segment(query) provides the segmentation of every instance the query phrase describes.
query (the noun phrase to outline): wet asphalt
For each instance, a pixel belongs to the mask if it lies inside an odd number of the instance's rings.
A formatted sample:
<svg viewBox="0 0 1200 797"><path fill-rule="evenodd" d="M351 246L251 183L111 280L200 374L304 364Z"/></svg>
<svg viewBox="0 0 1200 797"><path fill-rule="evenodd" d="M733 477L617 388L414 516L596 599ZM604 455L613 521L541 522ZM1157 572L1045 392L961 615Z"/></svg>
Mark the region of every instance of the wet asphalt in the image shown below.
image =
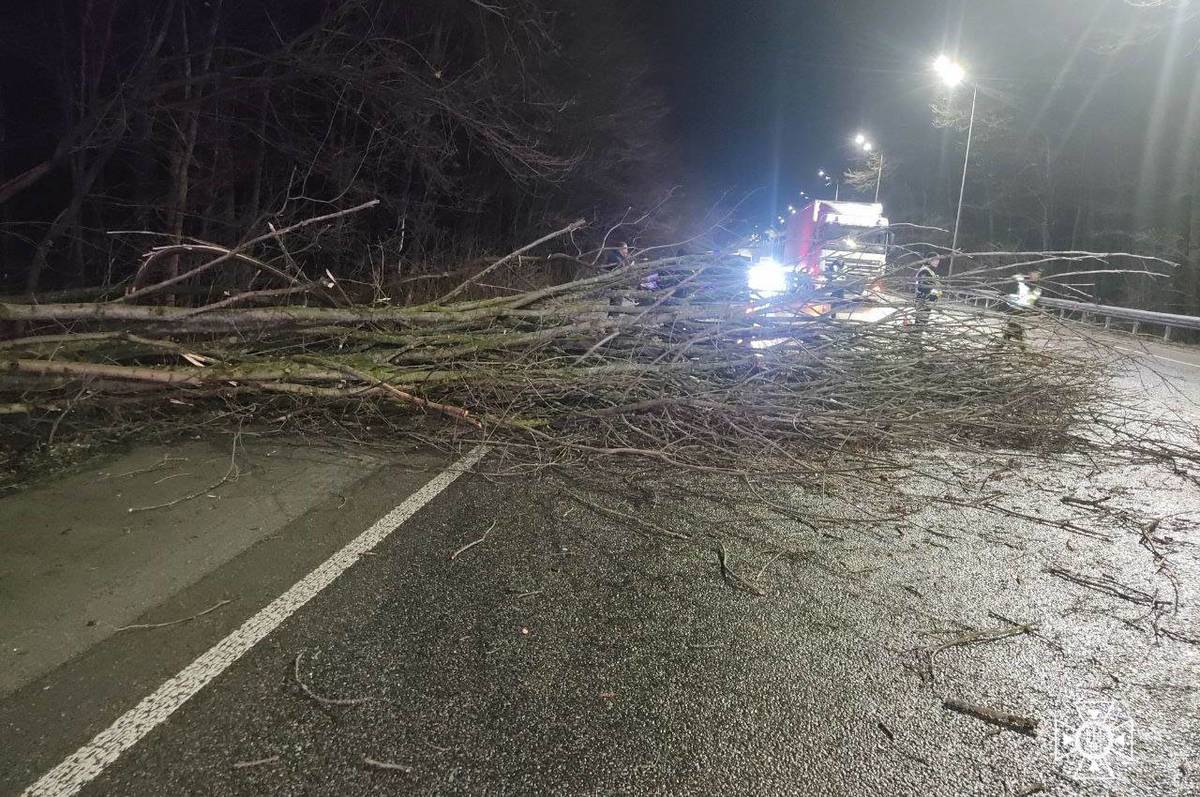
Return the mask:
<svg viewBox="0 0 1200 797"><path fill-rule="evenodd" d="M443 496L117 763L86 794L331 794L997 794L1196 794L1195 755L1200 748L1200 647L1156 634L1143 618L1148 608L1048 574L1051 567L1098 577L1108 573L1155 596L1170 588L1131 530L1104 541L970 513L927 512L916 533L863 525L829 537L755 506L662 494L643 481L644 505L609 504L695 538L687 542L642 535L541 482L497 485L477 479ZM1089 782L1091 760L1055 740L1081 723L1078 711L1100 700L1133 721L1135 746L1112 753L1102 781ZM943 707L948 698L1038 721L1037 736L1019 734ZM978 631L1011 629L1013 623L1038 625L1032 634L939 651L926 666L921 651ZM1180 545L1171 557L1185 607L1200 599L1196 551ZM1195 634L1197 613L1191 607L1159 621L1180 636ZM298 653L305 685L327 699L371 699L353 706L327 706L302 691L293 674ZM1049 475L1016 472L1009 487L1019 493L1025 478L1044 488ZM715 549L724 544L737 582L722 577ZM450 555L496 522L485 541L450 561ZM373 768L366 758L411 767L409 772ZM688 489L715 495L719 485L703 481ZM1162 535L1192 533L1183 522L1161 530ZM603 485L590 484L590 499L603 501Z"/></svg>
<svg viewBox="0 0 1200 797"><path fill-rule="evenodd" d="M769 491L777 511L733 481L657 476L513 479L464 478L452 486L85 788L83 794L456 794L1200 795L1200 488L1187 478L1135 467L1098 471L1021 460L986 475L968 458L947 454L942 478L1005 492L1004 505L1024 514L1087 524L1105 539L974 509L933 508L924 496L945 484L913 479L883 500L869 491ZM1037 723L1032 735L945 708L947 700ZM1117 494L1120 516L1090 512L1057 499ZM857 522L863 509L908 520ZM1093 710L1090 743L1075 736ZM717 552L724 546L731 574L723 575ZM844 516L844 522L810 523L817 516ZM1147 541L1145 517L1161 518ZM1190 398L1171 395L1186 412Z"/></svg>

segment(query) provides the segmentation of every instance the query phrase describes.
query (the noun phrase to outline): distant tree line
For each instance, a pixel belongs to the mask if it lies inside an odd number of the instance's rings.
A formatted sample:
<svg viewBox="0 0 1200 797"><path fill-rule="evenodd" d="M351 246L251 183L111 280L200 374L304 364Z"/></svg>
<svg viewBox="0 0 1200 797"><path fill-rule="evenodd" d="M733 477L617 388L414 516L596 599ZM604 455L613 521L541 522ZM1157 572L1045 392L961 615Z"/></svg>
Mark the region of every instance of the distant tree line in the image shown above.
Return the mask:
<svg viewBox="0 0 1200 797"><path fill-rule="evenodd" d="M139 251L165 241L209 240L227 245L313 215L379 198L377 209L342 219L291 255L332 273L376 282L407 278L428 267L499 250L571 218L617 216L630 205L652 206L673 184L673 159L663 127L664 107L619 13L581 2L562 12L542 0L410 0L49 0L43 4L14 3L0 13L0 288L9 293L118 283L136 271ZM161 265L168 272L180 270L177 256Z"/></svg>

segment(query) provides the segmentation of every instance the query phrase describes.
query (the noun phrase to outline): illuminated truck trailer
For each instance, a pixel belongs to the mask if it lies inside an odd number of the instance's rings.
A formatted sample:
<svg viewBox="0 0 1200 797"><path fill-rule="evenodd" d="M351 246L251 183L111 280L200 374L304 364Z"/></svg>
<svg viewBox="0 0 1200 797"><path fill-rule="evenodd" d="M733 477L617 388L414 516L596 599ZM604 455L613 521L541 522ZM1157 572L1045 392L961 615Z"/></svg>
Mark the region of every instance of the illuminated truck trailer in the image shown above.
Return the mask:
<svg viewBox="0 0 1200 797"><path fill-rule="evenodd" d="M844 286L847 291L865 293L884 271L890 240L889 224L881 204L815 200L788 218L784 247L784 265L798 276L805 275L817 284Z"/></svg>

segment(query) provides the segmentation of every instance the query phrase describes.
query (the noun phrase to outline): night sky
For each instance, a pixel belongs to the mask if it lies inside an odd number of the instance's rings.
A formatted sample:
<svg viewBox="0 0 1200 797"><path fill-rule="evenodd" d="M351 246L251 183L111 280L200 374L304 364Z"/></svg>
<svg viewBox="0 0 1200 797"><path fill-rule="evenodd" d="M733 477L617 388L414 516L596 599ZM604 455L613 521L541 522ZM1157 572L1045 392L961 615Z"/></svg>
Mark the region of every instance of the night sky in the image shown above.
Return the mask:
<svg viewBox="0 0 1200 797"><path fill-rule="evenodd" d="M945 38L945 3L914 0L903 3L835 3L794 0L665 0L657 5L652 44L676 107L678 129L689 174L703 174L715 185L748 187L766 184L778 165L782 180L794 180L823 165L832 169L842 157L841 142L851 130L895 113L891 91L899 70L919 71L926 52L939 50ZM875 11L899 5L923 7L938 29L922 52L920 44L927 31L912 23L913 12ZM864 27L858 21L874 12L880 24Z"/></svg>

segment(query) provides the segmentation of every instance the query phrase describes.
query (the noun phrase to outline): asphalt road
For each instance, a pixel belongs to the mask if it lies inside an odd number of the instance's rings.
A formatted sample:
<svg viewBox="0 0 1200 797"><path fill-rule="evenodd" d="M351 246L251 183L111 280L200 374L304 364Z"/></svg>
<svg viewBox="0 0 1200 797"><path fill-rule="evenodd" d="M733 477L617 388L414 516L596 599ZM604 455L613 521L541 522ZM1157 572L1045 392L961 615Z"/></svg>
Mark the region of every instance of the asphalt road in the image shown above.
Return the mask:
<svg viewBox="0 0 1200 797"><path fill-rule="evenodd" d="M168 716L83 787L83 794L701 794L944 795L1091 794L1200 795L1200 489L1189 479L1134 466L1100 472L1011 459L1008 467L984 475L972 460L947 452L942 480L903 484L906 524L854 521L871 493L771 493L780 513L736 483L709 479L495 479L468 475L447 486ZM412 463L374 463L359 480L313 497L311 508L146 612L140 623L185 617L230 596L236 602L190 623L113 634L0 698L0 790L18 794L396 505L402 505L447 462L415 451ZM1200 420L1200 357L1186 349L1151 345L1125 381L1164 409ZM1020 513L1077 522L1081 509L1046 496L1090 499L1110 494L1115 514L1088 518L1105 540L974 509L931 509L925 495L985 480ZM1038 723L1032 736L980 719L980 710ZM818 514L846 516L846 523L814 530L804 519ZM735 579L723 577L716 552L724 546ZM1136 518L1162 518L1149 534Z"/></svg>

